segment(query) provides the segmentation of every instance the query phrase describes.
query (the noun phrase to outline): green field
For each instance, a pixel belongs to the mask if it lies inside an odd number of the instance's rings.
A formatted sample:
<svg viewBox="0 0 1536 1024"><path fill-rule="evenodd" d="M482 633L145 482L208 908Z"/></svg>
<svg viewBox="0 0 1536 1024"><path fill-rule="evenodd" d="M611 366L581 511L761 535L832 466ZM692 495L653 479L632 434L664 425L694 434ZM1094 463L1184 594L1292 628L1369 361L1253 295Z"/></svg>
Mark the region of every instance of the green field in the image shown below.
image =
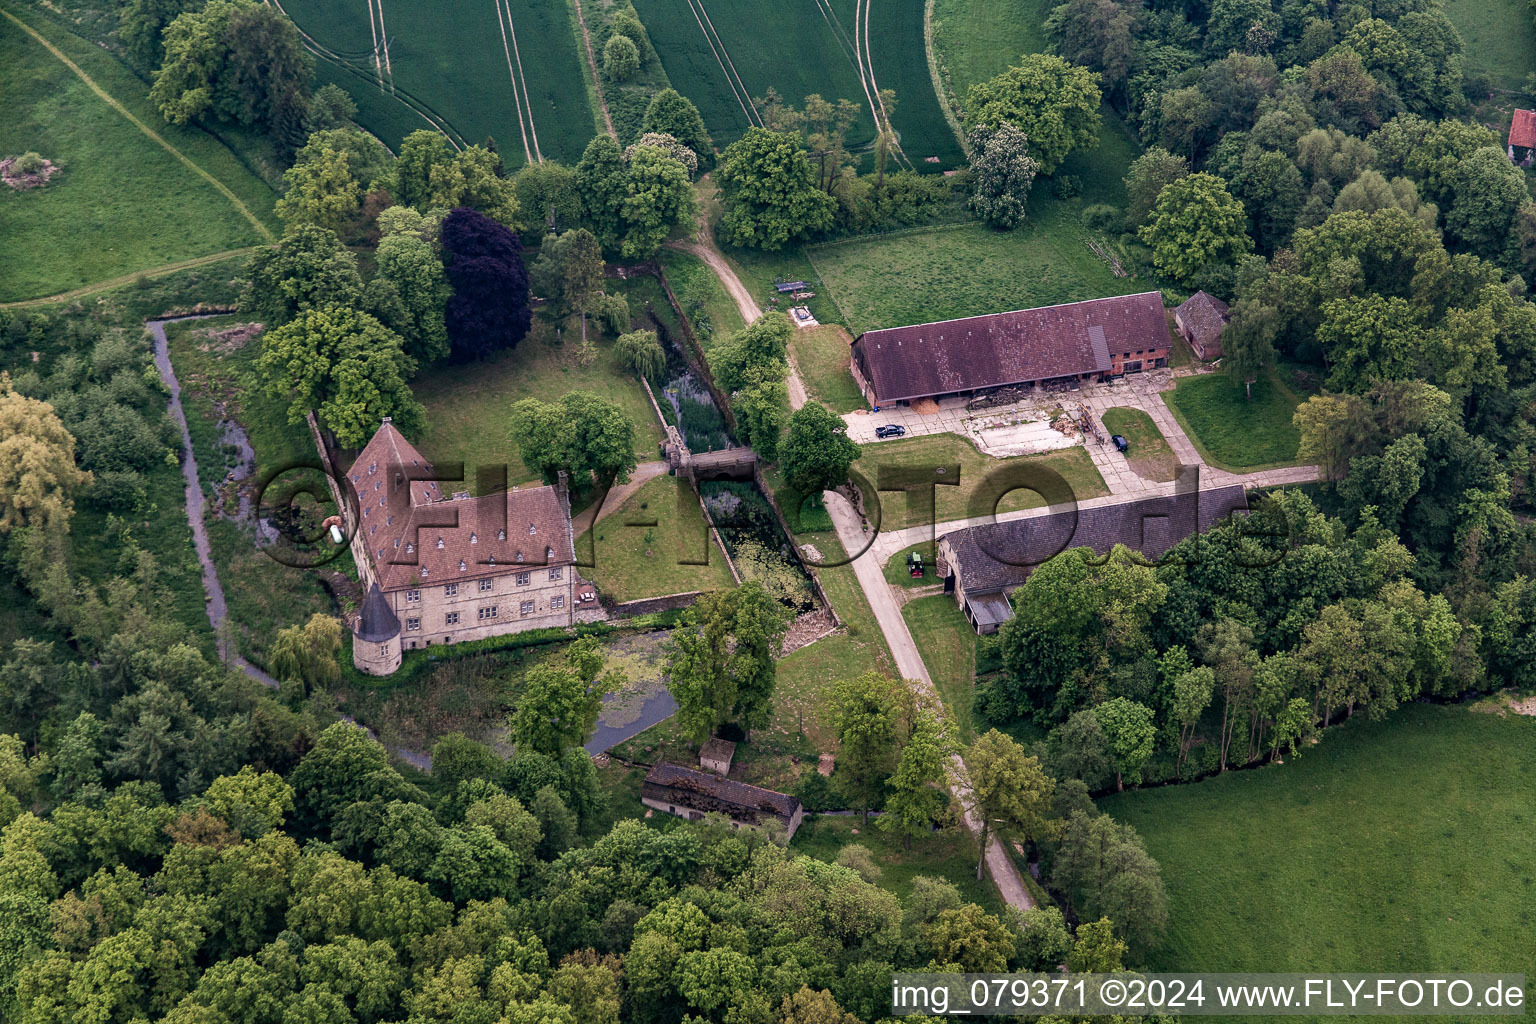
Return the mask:
<svg viewBox="0 0 1536 1024"><path fill-rule="evenodd" d="M569 5L551 0L493 0L488 4L451 0L284 0L283 8L307 36L321 80L338 82L358 100L360 121L393 148L411 131L436 127L460 145L476 144L492 136L510 168L538 158L574 163L594 133L594 120L582 71L577 29ZM382 18L389 60L383 71L375 67L374 31Z"/></svg>
<svg viewBox="0 0 1536 1024"><path fill-rule="evenodd" d="M1068 208L1048 208L1044 217L1012 232L997 232L979 224L828 244L807 250L841 309L850 331L856 336L872 329L902 326L1137 292L1151 287L1144 279L1119 278L1084 245L1087 234Z"/></svg>
<svg viewBox="0 0 1536 1024"><path fill-rule="evenodd" d="M1048 49L1042 26L1056 0L934 0L933 23L934 46L940 67L957 102L963 103L970 86L993 77L1017 61L1022 54Z"/></svg>
<svg viewBox="0 0 1536 1024"><path fill-rule="evenodd" d="M1163 399L1208 464L1232 471L1247 471L1294 463L1301 435L1291 421L1299 399L1272 373L1253 384L1251 399L1224 374L1214 373L1180 379L1174 391L1163 393Z"/></svg>
<svg viewBox="0 0 1536 1024"><path fill-rule="evenodd" d="M590 323L589 336L595 343L599 357L591 365L583 366L578 358L579 320L566 325L563 343L554 344L554 328L542 318L536 318L531 333L514 349L472 365L439 365L423 371L411 384L415 397L425 406L427 426L417 447L435 462L464 461L471 481L476 467L507 464L510 484L530 483L537 479L521 461L511 434L510 407L528 396L551 402L570 391L592 391L620 405L635 426L636 457L640 462L656 458L662 432L640 382L618 364L612 339L600 339Z"/></svg>
<svg viewBox="0 0 1536 1024"><path fill-rule="evenodd" d="M991 512L969 508L980 484L991 474L1009 466L1028 464L1046 466L1062 475L1078 501L1107 494L1108 489L1085 449L1080 446L1043 454L998 458L982 454L973 444L956 434L937 434L867 444L854 468L875 483L881 467L959 467L959 485L934 487L934 509L937 523L945 523ZM912 506L911 494L889 493L881 495L880 529L887 532L926 524L924 511ZM1005 495L994 511L1007 512L1040 506L1042 499L1032 491L1016 490Z"/></svg>
<svg viewBox="0 0 1536 1024"><path fill-rule="evenodd" d="M916 169L934 171L959 164L960 148L944 119L928 73L923 41L921 4L874 4L859 0L793 0L768 6L713 0L636 0L637 7L673 86L697 104L717 146L723 148L760 120L752 100L764 97L770 87L795 107L813 92L829 100L848 99L860 105L860 116L848 135L850 146L867 146L874 138L875 122L870 108L876 88L895 89L897 105L891 116L907 159Z"/></svg>
<svg viewBox="0 0 1536 1024"><path fill-rule="evenodd" d="M1524 0L1447 0L1445 6L1447 14L1466 44L1464 60L1468 69L1486 71L1494 80L1494 84L1502 89L1517 90L1523 86L1526 77L1533 69L1533 56L1536 52L1536 28L1531 9Z"/></svg>
<svg viewBox="0 0 1536 1024"><path fill-rule="evenodd" d="M36 298L192 258L256 245L273 225L274 194L223 146L204 132L167 125L145 97L145 84L111 57L28 9L17 14L127 111L114 108L63 61L11 19L12 8L0 6L0 96L4 97L8 115L0 120L0 158L33 150L63 167L44 187L25 191L0 188L0 302Z"/></svg>
<svg viewBox="0 0 1536 1024"><path fill-rule="evenodd" d="M1531 919L1536 863L1536 721L1483 715L1461 707L1409 705L1381 723L1353 719L1283 766L1227 774L1207 781L1110 796L1100 807L1138 830L1160 866L1171 904L1168 942L1150 958L1153 970L1222 971L1493 971L1536 973L1536 932Z"/></svg>
<svg viewBox="0 0 1536 1024"><path fill-rule="evenodd" d="M925 665L956 727L956 738L965 746L975 741L978 727L973 714L976 634L950 594L939 594L913 600L902 607L902 614L924 659Z"/></svg>

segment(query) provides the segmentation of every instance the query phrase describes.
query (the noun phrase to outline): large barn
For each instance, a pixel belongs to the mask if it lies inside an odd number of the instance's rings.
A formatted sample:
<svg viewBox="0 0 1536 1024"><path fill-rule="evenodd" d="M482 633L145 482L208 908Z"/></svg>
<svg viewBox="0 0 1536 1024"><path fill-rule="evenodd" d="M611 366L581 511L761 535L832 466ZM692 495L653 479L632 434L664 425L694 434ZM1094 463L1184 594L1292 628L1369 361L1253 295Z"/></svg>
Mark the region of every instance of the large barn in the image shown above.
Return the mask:
<svg viewBox="0 0 1536 1024"><path fill-rule="evenodd" d="M1160 292L1154 291L863 333L851 346L851 370L871 407L969 394L1001 387L1091 380L1166 366L1172 339Z"/></svg>

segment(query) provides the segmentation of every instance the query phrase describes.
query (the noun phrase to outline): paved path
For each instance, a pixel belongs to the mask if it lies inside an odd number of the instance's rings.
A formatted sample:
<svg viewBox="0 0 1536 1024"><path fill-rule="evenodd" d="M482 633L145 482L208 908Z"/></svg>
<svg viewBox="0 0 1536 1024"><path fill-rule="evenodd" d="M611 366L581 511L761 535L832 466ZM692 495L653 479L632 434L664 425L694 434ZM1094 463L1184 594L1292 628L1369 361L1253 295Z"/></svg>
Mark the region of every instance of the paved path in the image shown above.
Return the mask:
<svg viewBox="0 0 1536 1024"><path fill-rule="evenodd" d="M916 688L920 697L933 706L943 706L915 642L901 614L900 605L893 595L881 572L881 561L866 555L853 561L854 571L891 650L898 672ZM1021 910L1033 909L1035 904L1014 863L995 835L988 842L985 860L988 871L1006 903ZM841 495L831 491L823 493L826 506L846 550L858 551L868 543L868 533L857 512ZM957 753L949 761L949 787L962 804L966 824L974 834L980 835L981 821L975 816L967 769Z"/></svg>
<svg viewBox="0 0 1536 1024"><path fill-rule="evenodd" d="M600 507L596 504L590 505L572 519L573 536L579 536L593 525L595 512L598 521L606 518L619 508L625 500L646 483L658 476L667 474L671 468L666 461L654 460L638 464L631 474L629 483L614 485L604 497Z"/></svg>
<svg viewBox="0 0 1536 1024"><path fill-rule="evenodd" d="M169 356L165 324L179 321L204 319L217 313L190 316L145 321L145 326L154 340L154 360L160 375L169 392L169 410L182 438L182 468L185 485L185 508L201 570L208 615L223 657L250 678L274 690L281 688L277 680L232 649L224 650L223 627L227 617L227 604L212 556L205 523L204 500L197 464L188 426L180 399L181 388ZM431 772L431 759L428 754L404 748L392 748L390 752L403 761L425 772ZM373 732L349 716L341 715L342 720L363 728L371 738L378 739Z"/></svg>

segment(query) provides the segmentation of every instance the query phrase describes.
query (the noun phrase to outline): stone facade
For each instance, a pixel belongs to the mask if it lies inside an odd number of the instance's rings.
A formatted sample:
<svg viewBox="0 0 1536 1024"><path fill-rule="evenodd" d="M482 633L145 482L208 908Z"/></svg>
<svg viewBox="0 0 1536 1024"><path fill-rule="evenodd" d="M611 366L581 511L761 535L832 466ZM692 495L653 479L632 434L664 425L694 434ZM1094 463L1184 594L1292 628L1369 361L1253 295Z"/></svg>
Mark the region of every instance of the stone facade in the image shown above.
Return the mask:
<svg viewBox="0 0 1536 1024"><path fill-rule="evenodd" d="M382 654L384 640L365 641L361 622L354 648L359 670L385 675L397 668L403 651L542 628L572 626L582 596L594 594L590 583L580 579L575 564L569 498L564 487L526 487L473 498L466 492L443 495L429 462L386 420L345 474L351 500L347 509L351 546L361 580L388 613L376 610L375 619L394 618L399 628L392 655Z"/></svg>

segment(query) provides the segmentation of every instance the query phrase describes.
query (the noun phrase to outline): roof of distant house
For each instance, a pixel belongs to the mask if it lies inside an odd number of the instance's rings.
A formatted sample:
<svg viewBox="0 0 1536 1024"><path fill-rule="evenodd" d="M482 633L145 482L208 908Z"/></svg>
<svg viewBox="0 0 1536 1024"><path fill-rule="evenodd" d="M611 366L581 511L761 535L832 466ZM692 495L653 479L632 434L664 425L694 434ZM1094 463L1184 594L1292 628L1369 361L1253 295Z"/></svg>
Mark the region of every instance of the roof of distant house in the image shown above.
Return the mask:
<svg viewBox="0 0 1536 1024"><path fill-rule="evenodd" d="M1161 293L1155 291L904 327L867 331L853 343L854 353L880 402L892 402L1111 370L1111 353L1167 347L1169 338Z"/></svg>
<svg viewBox="0 0 1536 1024"><path fill-rule="evenodd" d="M796 797L733 780L696 769L663 761L653 765L645 779L646 783L662 786L681 795L693 793L755 812L765 812L789 818L801 805Z"/></svg>
<svg viewBox="0 0 1536 1024"><path fill-rule="evenodd" d="M559 489L548 486L521 488L475 497L462 493L445 498L439 484L430 480L434 473L431 465L387 419L357 457L346 476L357 500L358 526L378 583L386 592L504 574L522 567L558 566L574 563L573 540L567 502Z"/></svg>
<svg viewBox="0 0 1536 1024"><path fill-rule="evenodd" d="M1175 309L1176 315L1191 333L1195 342L1203 346L1219 339L1227 324L1229 316L1229 306L1221 300L1201 290L1197 292Z"/></svg>
<svg viewBox="0 0 1536 1024"><path fill-rule="evenodd" d="M1513 113L1508 139L1508 145L1531 149L1536 149L1536 111L1521 109L1516 109Z"/></svg>
<svg viewBox="0 0 1536 1024"><path fill-rule="evenodd" d="M997 592L1021 585L1037 566L1069 548L1087 547L1104 556L1118 543L1155 559L1194 533L1206 531L1233 512L1247 509L1245 490L1240 484L1213 489L1082 508L1071 508L1053 513L963 529L941 537L955 551L950 571L958 572L960 586L967 596Z"/></svg>

